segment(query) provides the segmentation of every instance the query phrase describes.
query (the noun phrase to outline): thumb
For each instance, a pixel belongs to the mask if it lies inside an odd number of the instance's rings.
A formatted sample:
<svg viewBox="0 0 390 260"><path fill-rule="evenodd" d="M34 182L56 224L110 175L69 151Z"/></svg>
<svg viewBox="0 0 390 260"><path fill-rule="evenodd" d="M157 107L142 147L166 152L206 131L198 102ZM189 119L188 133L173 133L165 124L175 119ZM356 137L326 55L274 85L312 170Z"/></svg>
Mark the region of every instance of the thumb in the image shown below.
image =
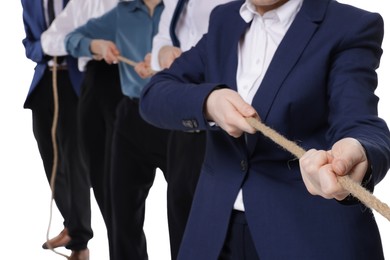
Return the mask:
<svg viewBox="0 0 390 260"><path fill-rule="evenodd" d="M332 166L333 170L338 176L342 176L347 174L350 171L351 167L346 161L340 158L339 158L332 160Z"/></svg>
<svg viewBox="0 0 390 260"><path fill-rule="evenodd" d="M255 109L249 104L239 96L241 98L236 99L232 99L231 101L238 112L244 117L252 117L256 115L257 114Z"/></svg>
<svg viewBox="0 0 390 260"><path fill-rule="evenodd" d="M358 141L354 139L350 138L345 138L335 143L335 144L332 148L331 153L333 158L332 163L332 167L334 171L337 175L345 175L350 173L354 168L363 163L367 161L364 149Z"/></svg>

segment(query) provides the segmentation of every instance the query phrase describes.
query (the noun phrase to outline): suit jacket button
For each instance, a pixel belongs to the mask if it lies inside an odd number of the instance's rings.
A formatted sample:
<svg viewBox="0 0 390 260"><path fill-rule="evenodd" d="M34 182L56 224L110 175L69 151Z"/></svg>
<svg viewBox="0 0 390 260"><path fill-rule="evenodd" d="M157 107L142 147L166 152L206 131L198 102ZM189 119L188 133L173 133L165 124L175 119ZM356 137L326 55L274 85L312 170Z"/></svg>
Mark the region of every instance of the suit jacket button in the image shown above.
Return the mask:
<svg viewBox="0 0 390 260"><path fill-rule="evenodd" d="M241 168L242 171L245 172L246 172L248 168L248 164L246 160L241 160L240 164Z"/></svg>
<svg viewBox="0 0 390 260"><path fill-rule="evenodd" d="M198 127L198 123L195 119L193 120L189 119L187 120L182 120L182 124L184 127L193 129Z"/></svg>

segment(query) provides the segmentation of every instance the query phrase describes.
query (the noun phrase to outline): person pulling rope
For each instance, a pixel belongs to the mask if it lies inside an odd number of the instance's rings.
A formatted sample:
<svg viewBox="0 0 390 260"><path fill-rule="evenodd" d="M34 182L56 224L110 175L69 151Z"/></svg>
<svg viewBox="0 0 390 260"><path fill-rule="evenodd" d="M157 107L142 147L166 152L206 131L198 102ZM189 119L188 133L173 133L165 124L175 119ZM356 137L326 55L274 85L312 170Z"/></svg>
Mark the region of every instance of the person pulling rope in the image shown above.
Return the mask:
<svg viewBox="0 0 390 260"><path fill-rule="evenodd" d="M390 221L390 207L386 203L382 202L377 198L369 191L363 187L358 183L354 181L348 176L337 176L337 179L341 186L366 206L370 208L375 210L383 216ZM283 136L271 128L267 126L257 119L252 117L246 119L249 124L264 135L269 138L284 149L293 154L296 158L300 159L306 151L295 143L287 139ZM119 55L118 60L127 64L131 66L136 67L138 63L126 58Z"/></svg>

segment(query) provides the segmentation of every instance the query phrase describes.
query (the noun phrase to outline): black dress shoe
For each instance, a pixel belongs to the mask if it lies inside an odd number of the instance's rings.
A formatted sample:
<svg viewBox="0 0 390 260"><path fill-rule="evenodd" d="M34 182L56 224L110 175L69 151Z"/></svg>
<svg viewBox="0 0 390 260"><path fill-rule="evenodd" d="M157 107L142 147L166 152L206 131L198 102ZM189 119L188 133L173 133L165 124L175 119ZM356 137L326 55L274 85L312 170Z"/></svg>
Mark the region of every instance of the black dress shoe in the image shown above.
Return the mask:
<svg viewBox="0 0 390 260"><path fill-rule="evenodd" d="M60 232L57 236L45 242L42 246L43 249L52 249L65 246L69 243L71 239L66 228Z"/></svg>

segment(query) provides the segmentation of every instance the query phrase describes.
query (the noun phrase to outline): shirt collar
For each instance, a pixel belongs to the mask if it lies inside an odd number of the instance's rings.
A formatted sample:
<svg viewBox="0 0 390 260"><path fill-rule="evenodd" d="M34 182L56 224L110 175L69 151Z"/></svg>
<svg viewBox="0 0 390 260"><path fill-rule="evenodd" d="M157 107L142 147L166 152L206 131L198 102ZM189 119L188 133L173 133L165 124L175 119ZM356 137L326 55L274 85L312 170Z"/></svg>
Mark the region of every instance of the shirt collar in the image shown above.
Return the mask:
<svg viewBox="0 0 390 260"><path fill-rule="evenodd" d="M269 16L274 17L284 24L288 24L290 20L294 18L297 12L300 10L303 0L290 0L286 2L286 3L279 7L271 11L267 12L262 16L264 17ZM248 23L252 21L255 15L259 15L254 6L251 0L246 0L244 4L241 6L240 10L240 14L243 19L246 23Z"/></svg>
<svg viewBox="0 0 390 260"><path fill-rule="evenodd" d="M127 7L129 12L133 12L138 9L146 9L142 0L118 0L118 3L125 3L129 6Z"/></svg>

